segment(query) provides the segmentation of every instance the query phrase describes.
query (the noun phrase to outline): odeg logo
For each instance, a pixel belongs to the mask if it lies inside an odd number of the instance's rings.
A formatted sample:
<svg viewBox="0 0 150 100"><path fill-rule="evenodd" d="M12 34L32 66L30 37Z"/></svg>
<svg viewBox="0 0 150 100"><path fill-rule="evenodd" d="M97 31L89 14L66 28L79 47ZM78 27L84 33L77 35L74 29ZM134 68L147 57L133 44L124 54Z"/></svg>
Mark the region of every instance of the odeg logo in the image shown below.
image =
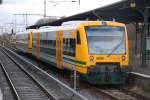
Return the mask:
<svg viewBox="0 0 150 100"><path fill-rule="evenodd" d="M94 61L94 57L92 56L89 57L91 63L92 62Z"/></svg>

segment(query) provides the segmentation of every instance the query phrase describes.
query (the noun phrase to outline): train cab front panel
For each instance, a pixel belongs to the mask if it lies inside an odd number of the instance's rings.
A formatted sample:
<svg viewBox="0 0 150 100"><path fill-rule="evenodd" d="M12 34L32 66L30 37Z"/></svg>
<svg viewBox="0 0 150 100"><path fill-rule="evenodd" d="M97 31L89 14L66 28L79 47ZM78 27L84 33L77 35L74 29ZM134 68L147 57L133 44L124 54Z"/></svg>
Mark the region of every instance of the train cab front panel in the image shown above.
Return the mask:
<svg viewBox="0 0 150 100"><path fill-rule="evenodd" d="M81 43L79 44L77 44L76 52L77 54L76 59L78 59L80 61L84 61L84 64L86 65L81 65L81 64L77 66L77 71L78 69L81 74L82 72L81 76L86 79L91 83L96 84L121 84L125 82L126 78L126 73L128 70L128 64L129 60L128 53L128 41L126 28L124 24L115 22L101 22L95 21L97 22L87 23L82 23L83 27L84 28L80 29L80 35ZM78 40L78 35L77 37L77 42Z"/></svg>

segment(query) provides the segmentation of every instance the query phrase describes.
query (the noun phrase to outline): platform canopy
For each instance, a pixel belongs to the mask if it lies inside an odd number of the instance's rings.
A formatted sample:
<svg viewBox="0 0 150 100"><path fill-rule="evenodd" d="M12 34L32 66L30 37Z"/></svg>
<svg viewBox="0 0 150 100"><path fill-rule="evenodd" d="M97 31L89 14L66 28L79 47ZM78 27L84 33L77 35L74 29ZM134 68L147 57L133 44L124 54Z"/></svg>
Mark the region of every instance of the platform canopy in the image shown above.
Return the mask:
<svg viewBox="0 0 150 100"><path fill-rule="evenodd" d="M145 8L150 9L149 6L150 8L150 0L123 0L121 1L120 1L116 3L102 7L92 10L82 13L78 14L68 17L61 19L58 20L53 22L37 25L35 25L27 27L27 29L39 28L39 27L48 25L53 26L57 26L61 25L62 22L74 20L114 20L125 23L138 22L144 21L144 14Z"/></svg>

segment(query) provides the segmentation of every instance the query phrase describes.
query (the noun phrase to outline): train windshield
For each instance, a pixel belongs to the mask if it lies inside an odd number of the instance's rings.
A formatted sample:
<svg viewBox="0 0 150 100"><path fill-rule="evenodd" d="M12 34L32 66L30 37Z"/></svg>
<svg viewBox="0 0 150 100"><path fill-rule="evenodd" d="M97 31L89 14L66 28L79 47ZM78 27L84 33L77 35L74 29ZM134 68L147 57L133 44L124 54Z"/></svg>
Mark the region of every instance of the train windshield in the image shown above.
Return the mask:
<svg viewBox="0 0 150 100"><path fill-rule="evenodd" d="M89 49L89 53L92 54L121 54L125 53L125 31L124 27L114 26L86 26L85 29L87 36L88 45Z"/></svg>

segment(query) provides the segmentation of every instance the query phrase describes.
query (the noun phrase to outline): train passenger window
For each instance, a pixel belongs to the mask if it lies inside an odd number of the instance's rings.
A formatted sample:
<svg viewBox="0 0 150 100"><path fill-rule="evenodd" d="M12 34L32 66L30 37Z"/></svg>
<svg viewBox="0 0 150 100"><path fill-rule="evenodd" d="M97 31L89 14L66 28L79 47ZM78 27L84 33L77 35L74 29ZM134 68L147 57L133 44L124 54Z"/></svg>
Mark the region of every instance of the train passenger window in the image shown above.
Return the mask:
<svg viewBox="0 0 150 100"><path fill-rule="evenodd" d="M66 39L64 37L63 42L63 49L65 49L66 45Z"/></svg>
<svg viewBox="0 0 150 100"><path fill-rule="evenodd" d="M40 42L41 46L42 46L46 47L48 42L47 40L40 40Z"/></svg>
<svg viewBox="0 0 150 100"><path fill-rule="evenodd" d="M47 47L51 46L50 45L49 41L51 40L47 40Z"/></svg>
<svg viewBox="0 0 150 100"><path fill-rule="evenodd" d="M77 33L77 44L81 44L80 35L78 30Z"/></svg>
<svg viewBox="0 0 150 100"><path fill-rule="evenodd" d="M41 39L40 41L40 45L42 46L43 45L43 41Z"/></svg>
<svg viewBox="0 0 150 100"><path fill-rule="evenodd" d="M75 49L75 43L76 45L75 41L76 43L75 39L70 39L70 47L73 49Z"/></svg>
<svg viewBox="0 0 150 100"><path fill-rule="evenodd" d="M71 45L70 40L70 39L67 40L67 44L68 50L70 47L70 43Z"/></svg>
<svg viewBox="0 0 150 100"><path fill-rule="evenodd" d="M55 49L56 45L56 41L54 40L52 40L52 45Z"/></svg>
<svg viewBox="0 0 150 100"><path fill-rule="evenodd" d="M63 43L63 54L66 55L75 57L75 51L76 39L74 38L64 38L63 41L64 45Z"/></svg>
<svg viewBox="0 0 150 100"><path fill-rule="evenodd" d="M56 56L56 49L55 51L56 44L55 40L41 40L41 48L40 46L41 55L44 54L46 54L42 56L47 56L49 55L54 56ZM48 48L48 46L49 46L49 47ZM48 54L48 55L47 55L47 54Z"/></svg>
<svg viewBox="0 0 150 100"><path fill-rule="evenodd" d="M36 47L36 37L33 37L33 44L32 42L33 47Z"/></svg>

